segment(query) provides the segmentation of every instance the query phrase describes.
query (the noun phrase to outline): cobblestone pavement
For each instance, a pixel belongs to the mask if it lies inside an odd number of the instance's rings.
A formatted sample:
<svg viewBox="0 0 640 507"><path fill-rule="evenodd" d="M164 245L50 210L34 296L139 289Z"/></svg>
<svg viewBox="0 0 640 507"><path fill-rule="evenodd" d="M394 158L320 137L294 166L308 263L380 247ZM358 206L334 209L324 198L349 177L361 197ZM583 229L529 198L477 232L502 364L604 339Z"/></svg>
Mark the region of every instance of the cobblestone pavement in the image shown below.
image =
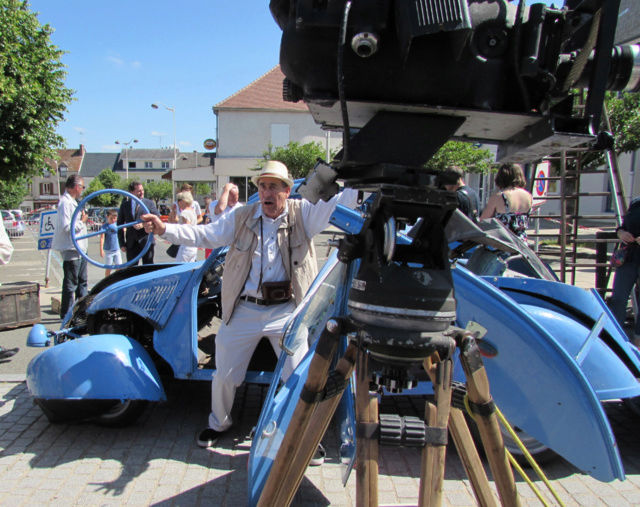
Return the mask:
<svg viewBox="0 0 640 507"><path fill-rule="evenodd" d="M247 463L250 446L249 434L258 417L266 387L254 385L241 388L234 407L234 418L238 423L213 450L199 449L193 440L206 418L210 392L207 383L173 381L167 385L168 401L150 407L136 424L127 428L105 428L90 423L50 424L31 398L24 382L0 382L0 482L3 486L0 505L189 505L241 506L247 504ZM628 480L601 484L560 459L543 467L566 505L592 505L628 506L640 504L640 450L635 430L638 422L633 413L620 403L614 402L606 405L620 449ZM332 424L323 441L329 454L323 467L309 467L293 505L355 505L355 473L350 477L345 489L341 482L343 466L338 461L338 432ZM379 505L415 505L419 489L420 455L418 450L411 448L380 447ZM458 506L475 505L473 494L455 450L450 446L447 457L444 490L444 505ZM395 402L381 404L381 412L391 410L410 415L421 412L425 402L422 397L405 397ZM542 505L522 479L517 480L523 505Z"/></svg>

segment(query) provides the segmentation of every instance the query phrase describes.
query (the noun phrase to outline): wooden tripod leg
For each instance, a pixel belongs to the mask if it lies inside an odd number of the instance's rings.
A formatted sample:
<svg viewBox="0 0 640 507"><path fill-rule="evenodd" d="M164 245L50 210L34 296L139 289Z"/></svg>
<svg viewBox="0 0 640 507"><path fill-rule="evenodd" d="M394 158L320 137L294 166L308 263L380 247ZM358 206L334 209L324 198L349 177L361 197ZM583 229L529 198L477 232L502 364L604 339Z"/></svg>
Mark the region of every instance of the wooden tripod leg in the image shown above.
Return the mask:
<svg viewBox="0 0 640 507"><path fill-rule="evenodd" d="M280 446L268 477L258 502L258 506L266 507L287 505L285 500L293 497L297 483L289 478L296 476L296 470L292 469L293 457L299 452L299 448L304 444L306 435L311 421L311 416L318 402L314 401L305 401L301 393L301 398L298 402ZM335 326L328 324L320 337L313 357L309 367L307 379L302 393L320 393L325 385L330 364L337 348L340 329L339 325L334 320Z"/></svg>
<svg viewBox="0 0 640 507"><path fill-rule="evenodd" d="M474 411L475 419L496 485L502 505L511 506L519 506L520 502L512 470L505 450L498 420L490 393L488 378L475 340L469 336L463 336L460 342L460 357L467 381L467 395L472 408L477 407Z"/></svg>
<svg viewBox="0 0 640 507"><path fill-rule="evenodd" d="M361 507L374 507L378 505L378 402L376 395L370 395L369 384L368 357L365 351L359 349L358 354L356 373L356 435L357 445L356 468L356 506Z"/></svg>
<svg viewBox="0 0 640 507"><path fill-rule="evenodd" d="M337 395L325 399L319 403L313 412L312 421L307 430L302 442L294 456L291 457L290 476L286 479L292 483L287 489L289 496L285 498L278 498L276 505L290 505L303 478L306 469L329 425L342 396L342 391ZM357 351L357 345L351 344L347 348L344 355L339 361L335 369L336 379L341 380L343 387L348 382L355 366Z"/></svg>
<svg viewBox="0 0 640 507"><path fill-rule="evenodd" d="M448 426L451 398L451 386L452 364L451 358L441 361L436 353L424 361L424 367L432 380L436 403L435 413L432 407L427 406L428 414L427 419L429 427L441 428L446 433ZM442 502L442 494L444 478L446 453L446 444L441 443L435 444L427 442L423 450L419 505L424 506L434 505L439 506Z"/></svg>
<svg viewBox="0 0 640 507"><path fill-rule="evenodd" d="M478 504L483 507L492 507L496 506L496 500L490 488L488 479L474 443L473 439L462 411L452 407L449 420L449 430L455 444L457 451L473 489Z"/></svg>

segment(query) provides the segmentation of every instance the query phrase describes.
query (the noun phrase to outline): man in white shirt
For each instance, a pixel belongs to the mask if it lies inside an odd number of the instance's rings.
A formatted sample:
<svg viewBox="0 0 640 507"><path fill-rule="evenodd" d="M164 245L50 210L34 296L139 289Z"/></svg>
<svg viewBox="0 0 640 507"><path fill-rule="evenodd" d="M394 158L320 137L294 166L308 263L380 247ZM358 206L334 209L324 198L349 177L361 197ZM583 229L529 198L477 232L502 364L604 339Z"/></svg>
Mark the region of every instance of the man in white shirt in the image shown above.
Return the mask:
<svg viewBox="0 0 640 507"><path fill-rule="evenodd" d="M228 183L223 187L223 191L219 200L212 201L209 205L209 218L211 222L214 222L224 214L228 213L237 207L242 206L242 203L239 202L239 190L236 184Z"/></svg>
<svg viewBox="0 0 640 507"><path fill-rule="evenodd" d="M63 319L74 302L74 298L78 299L86 295L88 282L87 260L77 251L71 238L71 219L77 206L77 201L81 196L85 188L83 178L76 174L72 174L67 179L65 185L65 192L58 204L55 230L52 242L52 248L59 251L63 260L63 278L60 311L60 318ZM87 232L86 226L87 214L83 211L75 225L75 236L85 236ZM87 239L77 241L79 247L86 253L88 246Z"/></svg>
<svg viewBox="0 0 640 507"><path fill-rule="evenodd" d="M284 325L295 308L301 301L317 273L317 263L312 237L325 229L337 204L355 207L358 193L351 189L345 190L327 202L321 201L315 204L305 200L288 199L293 183L284 164L277 161L268 161L258 175L252 180L258 188L260 202L238 208L223 214L214 222L204 226L184 226L162 223L156 216L144 215L145 229L160 235L171 242L213 248L230 245L226 260L222 291L222 324L216 337L216 371L212 383L212 408L207 428L198 435L197 442L201 447L213 447L221 434L232 426L231 411L236 389L243 382L249 362L255 348L262 337L268 337L277 355ZM283 377L288 378L307 351L307 344L304 340L298 346L293 356L287 356Z"/></svg>

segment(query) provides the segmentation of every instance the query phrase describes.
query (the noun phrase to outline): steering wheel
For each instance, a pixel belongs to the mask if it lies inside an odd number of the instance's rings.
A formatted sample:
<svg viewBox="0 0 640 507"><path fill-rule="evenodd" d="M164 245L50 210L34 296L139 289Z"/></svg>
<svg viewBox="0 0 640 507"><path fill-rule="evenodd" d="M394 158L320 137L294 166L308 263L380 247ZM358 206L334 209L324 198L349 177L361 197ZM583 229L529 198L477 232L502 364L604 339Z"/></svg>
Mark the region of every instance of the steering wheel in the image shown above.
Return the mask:
<svg viewBox="0 0 640 507"><path fill-rule="evenodd" d="M143 249L136 257L125 263L112 265L101 263L90 258L78 245L78 241L107 233L107 229L101 228L99 230L80 236L76 235L75 227L79 214L83 211L86 204L91 200L100 195L107 193L112 193L119 194L134 200L146 214L150 212L142 200L130 193L119 189L104 189L92 193L81 200L75 210L72 216L70 226L71 238L74 245L80 255L90 263L96 266L107 269L118 269L135 264L150 248L153 237L152 233L148 234L147 241ZM115 231L142 223L142 220L139 219L132 222L120 225L112 224L107 225L108 229Z"/></svg>

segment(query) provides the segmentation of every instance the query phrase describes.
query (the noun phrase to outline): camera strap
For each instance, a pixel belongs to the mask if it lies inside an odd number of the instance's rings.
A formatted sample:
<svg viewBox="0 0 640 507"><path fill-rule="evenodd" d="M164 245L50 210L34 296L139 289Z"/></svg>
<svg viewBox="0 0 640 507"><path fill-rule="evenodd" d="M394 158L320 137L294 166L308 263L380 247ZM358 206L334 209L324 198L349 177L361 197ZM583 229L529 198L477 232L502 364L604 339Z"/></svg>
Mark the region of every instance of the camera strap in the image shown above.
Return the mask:
<svg viewBox="0 0 640 507"><path fill-rule="evenodd" d="M262 214L260 217L260 241L261 245L260 266L260 273L258 287L258 292L262 291L263 277L263 268L264 246L263 219ZM293 275L292 270L291 251L290 236L292 231L292 227L288 225L287 230L287 236L289 259L289 279L291 280ZM276 247L277 245L277 230L276 232ZM288 214L287 216L287 223L288 221Z"/></svg>

